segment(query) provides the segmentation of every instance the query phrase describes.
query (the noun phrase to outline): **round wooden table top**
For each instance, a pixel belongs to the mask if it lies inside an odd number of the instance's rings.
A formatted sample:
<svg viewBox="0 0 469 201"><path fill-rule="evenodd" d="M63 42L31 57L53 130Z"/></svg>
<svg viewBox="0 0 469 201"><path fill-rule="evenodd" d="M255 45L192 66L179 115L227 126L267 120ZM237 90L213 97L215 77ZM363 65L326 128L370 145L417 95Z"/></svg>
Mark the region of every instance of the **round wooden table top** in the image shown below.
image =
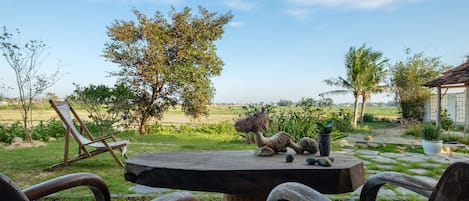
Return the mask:
<svg viewBox="0 0 469 201"><path fill-rule="evenodd" d="M298 182L309 186L323 193L330 194L351 192L364 183L364 170L362 161L354 157L340 154L330 155L335 159L331 167L324 167L317 165L307 165L306 158L315 156L292 154L296 158L290 163L285 162L286 153L281 153L271 157L263 157L255 156L253 150L243 150L241 151L200 151L166 152L144 154L129 158L125 163L125 178L129 181L147 186L210 192L216 192L232 194L245 194L263 192L268 192L277 185L286 182Z"/></svg>

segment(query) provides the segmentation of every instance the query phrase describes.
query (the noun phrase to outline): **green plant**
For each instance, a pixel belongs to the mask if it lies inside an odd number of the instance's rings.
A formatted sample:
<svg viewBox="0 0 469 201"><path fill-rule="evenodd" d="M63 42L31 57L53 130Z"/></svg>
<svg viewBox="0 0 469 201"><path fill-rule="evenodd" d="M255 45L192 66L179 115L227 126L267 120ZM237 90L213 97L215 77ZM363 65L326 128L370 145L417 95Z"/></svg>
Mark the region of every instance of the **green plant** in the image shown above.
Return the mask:
<svg viewBox="0 0 469 201"><path fill-rule="evenodd" d="M48 141L50 133L48 131L47 125L42 121L40 121L40 123L32 128L32 130L31 135L33 140L37 140Z"/></svg>
<svg viewBox="0 0 469 201"><path fill-rule="evenodd" d="M321 121L316 122L316 128L318 133L321 134L328 134L332 132L332 128L334 121L330 120L326 122L319 122Z"/></svg>
<svg viewBox="0 0 469 201"><path fill-rule="evenodd" d="M364 118L364 122L371 122L375 121L375 118L373 114L369 113L365 113L363 117Z"/></svg>
<svg viewBox="0 0 469 201"><path fill-rule="evenodd" d="M421 137L421 124L419 123L415 124L413 124L406 128L404 132L404 135L408 135L416 137Z"/></svg>
<svg viewBox="0 0 469 201"><path fill-rule="evenodd" d="M428 140L437 140L439 139L441 134L441 130L440 127L434 126L433 124L429 123L423 123L421 127L421 135L423 139Z"/></svg>
<svg viewBox="0 0 469 201"><path fill-rule="evenodd" d="M0 142L4 142L10 144L15 137L20 137L18 138L25 139L26 137L26 131L22 125L19 121L18 121L8 126L6 126L0 125Z"/></svg>
<svg viewBox="0 0 469 201"><path fill-rule="evenodd" d="M443 110L441 116L440 125L442 129L447 131L453 127L453 121L449 116L447 113L447 109Z"/></svg>

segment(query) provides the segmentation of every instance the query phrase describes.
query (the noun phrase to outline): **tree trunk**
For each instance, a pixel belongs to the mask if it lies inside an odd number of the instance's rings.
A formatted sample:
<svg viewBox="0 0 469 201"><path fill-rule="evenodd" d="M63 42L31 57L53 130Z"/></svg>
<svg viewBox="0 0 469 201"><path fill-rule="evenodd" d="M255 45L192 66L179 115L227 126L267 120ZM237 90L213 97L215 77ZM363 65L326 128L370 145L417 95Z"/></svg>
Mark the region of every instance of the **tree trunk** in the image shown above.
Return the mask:
<svg viewBox="0 0 469 201"><path fill-rule="evenodd" d="M139 127L139 131L140 135L146 135L147 133L146 127L148 119L148 115L144 114L143 113L140 119Z"/></svg>
<svg viewBox="0 0 469 201"><path fill-rule="evenodd" d="M366 105L366 96L362 96L362 105L360 115L360 122L363 126L364 122L364 117Z"/></svg>
<svg viewBox="0 0 469 201"><path fill-rule="evenodd" d="M357 122L358 108L358 95L355 95L354 98L354 107L353 122L353 126L355 127L357 126Z"/></svg>

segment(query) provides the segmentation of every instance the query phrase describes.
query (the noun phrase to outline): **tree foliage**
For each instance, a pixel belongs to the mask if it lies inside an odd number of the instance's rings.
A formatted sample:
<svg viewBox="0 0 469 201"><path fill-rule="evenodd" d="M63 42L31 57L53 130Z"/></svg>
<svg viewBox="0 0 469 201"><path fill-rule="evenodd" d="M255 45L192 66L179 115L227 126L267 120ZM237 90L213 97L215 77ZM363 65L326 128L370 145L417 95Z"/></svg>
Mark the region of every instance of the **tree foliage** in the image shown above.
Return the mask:
<svg viewBox="0 0 469 201"><path fill-rule="evenodd" d="M92 84L86 87L81 87L76 84L74 84L76 88L71 96L67 97L67 99L76 103L77 103L89 113L89 116L93 121L98 129L99 134L109 133L113 129L113 125L121 120L124 125L128 125L126 120L129 120L129 113L131 109L130 99L131 101L134 97L134 96L128 87L122 84L117 84L113 87L109 87L105 85L94 85Z"/></svg>
<svg viewBox="0 0 469 201"><path fill-rule="evenodd" d="M231 13L221 14L213 13L199 6L199 15L191 15L191 9L186 7L183 11L177 12L173 9L169 16L171 23L157 10L151 19L135 9L134 12L138 21L116 21L109 27L107 33L111 41L105 44L104 57L115 63L119 64L120 70L110 74L119 77L119 81L127 84L135 95L133 103L135 113L138 117L140 133L145 133L145 126L152 117L158 120L162 118L163 114L169 107L181 104L185 113L195 118L207 114L207 106L210 102L214 93L211 78L220 74L223 64L222 60L217 56L214 42L219 39L224 32L224 27L232 18Z"/></svg>
<svg viewBox="0 0 469 201"><path fill-rule="evenodd" d="M443 65L439 57L428 57L421 53L411 54L410 50L406 51L407 56L404 61L400 61L393 65L390 70L392 75L390 81L395 97L396 101L399 102L403 118L413 118L419 120L423 120L424 108L424 102L431 94L431 89L421 86L426 82L437 77L439 73L448 68L448 66Z"/></svg>
<svg viewBox="0 0 469 201"><path fill-rule="evenodd" d="M346 77L331 78L324 81L328 85L343 88L341 89L323 93L320 95L333 94L339 94L352 93L354 97L354 102L353 125L356 126L358 117L359 96L363 96L363 105L369 98L372 92L377 92L379 91L377 86L385 75L383 66L387 61L387 59L381 60L382 56L382 53L377 51L373 51L371 47L367 47L363 45L359 48L351 47L345 56ZM364 115L364 107L362 113Z"/></svg>
<svg viewBox="0 0 469 201"><path fill-rule="evenodd" d="M45 43L43 41L31 40L24 44L21 43L19 30L17 30L17 39L3 27L3 33L0 37L0 49L5 60L14 72L19 96L17 99L22 118L23 125L26 131L26 135L25 137L27 141L31 141L31 135L29 131L29 127L32 122L32 107L34 98L43 93L48 88L55 84L60 77L60 73L59 69L49 75L41 74L40 69L43 59L42 55L46 47Z"/></svg>

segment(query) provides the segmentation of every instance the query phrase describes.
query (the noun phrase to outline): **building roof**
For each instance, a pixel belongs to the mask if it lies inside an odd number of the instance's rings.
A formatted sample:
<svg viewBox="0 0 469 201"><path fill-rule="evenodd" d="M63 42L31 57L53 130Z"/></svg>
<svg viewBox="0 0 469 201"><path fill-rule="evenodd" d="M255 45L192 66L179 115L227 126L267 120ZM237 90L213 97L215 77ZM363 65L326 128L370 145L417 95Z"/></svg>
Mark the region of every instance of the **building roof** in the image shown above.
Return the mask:
<svg viewBox="0 0 469 201"><path fill-rule="evenodd" d="M450 85L465 84L469 84L469 59L468 61L456 67L450 69L446 71L440 76L435 79L434 79L423 84L423 86L430 87L440 87L444 85Z"/></svg>

